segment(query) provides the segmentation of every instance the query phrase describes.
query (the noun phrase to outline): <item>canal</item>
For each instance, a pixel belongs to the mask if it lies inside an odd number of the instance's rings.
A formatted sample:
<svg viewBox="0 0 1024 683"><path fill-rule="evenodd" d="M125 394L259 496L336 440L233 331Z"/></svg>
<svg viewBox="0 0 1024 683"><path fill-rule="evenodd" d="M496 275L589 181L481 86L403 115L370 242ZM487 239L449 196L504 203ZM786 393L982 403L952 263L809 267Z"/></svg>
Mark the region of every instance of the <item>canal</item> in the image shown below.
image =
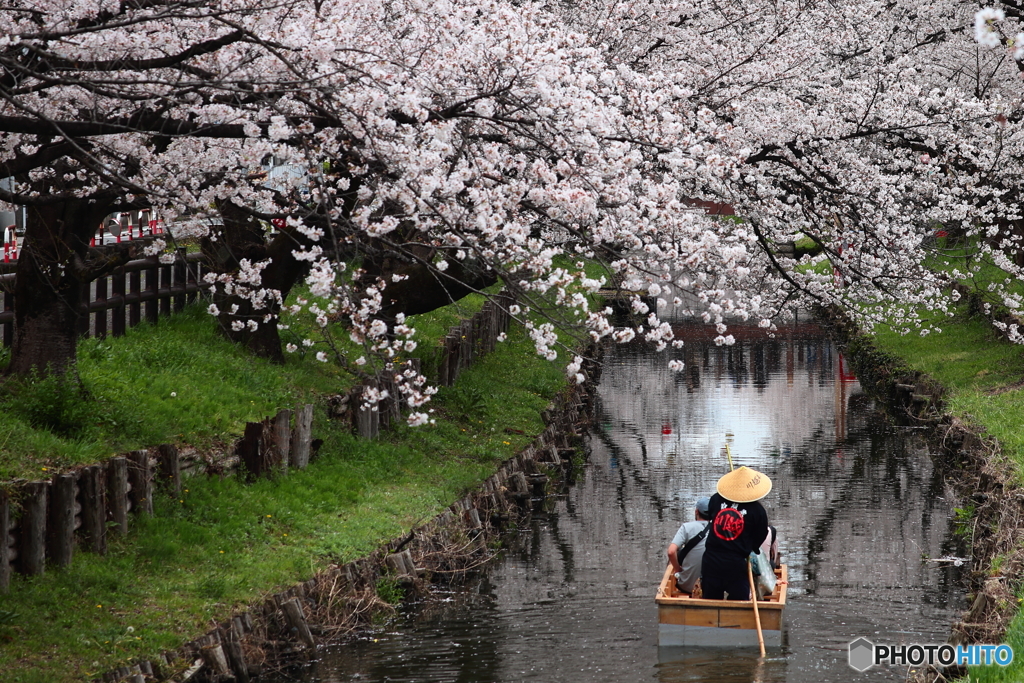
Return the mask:
<svg viewBox="0 0 1024 683"><path fill-rule="evenodd" d="M907 668L878 666L860 675L847 665L847 645L862 635L876 643L942 643L963 603L952 501L914 429L887 424L824 334L813 324L794 325L770 340L757 328L730 327L738 342L732 347L715 347L703 326L679 324L675 331L687 341L683 348L656 354L641 343L615 347L606 356L593 431L588 438L589 460L568 493L548 499L498 562L468 584L421 605L407 606L396 618L354 642L321 651L318 661L288 679L312 682L399 681L476 683L525 681L796 682L904 680ZM694 500L713 491L716 480L726 471L725 443L736 461L768 473L775 487L763 502L778 533L790 580L783 646L761 661L755 650L702 649L676 651L658 647L654 593L665 566L664 549L680 523L692 519ZM680 373L666 367L672 357L686 362Z"/></svg>

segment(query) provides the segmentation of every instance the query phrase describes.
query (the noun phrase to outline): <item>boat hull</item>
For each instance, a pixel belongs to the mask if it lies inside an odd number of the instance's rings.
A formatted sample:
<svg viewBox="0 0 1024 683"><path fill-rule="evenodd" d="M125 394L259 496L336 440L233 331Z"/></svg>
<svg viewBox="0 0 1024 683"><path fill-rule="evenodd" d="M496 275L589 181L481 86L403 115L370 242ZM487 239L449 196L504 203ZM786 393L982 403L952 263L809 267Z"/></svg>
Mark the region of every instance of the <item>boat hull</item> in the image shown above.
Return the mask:
<svg viewBox="0 0 1024 683"><path fill-rule="evenodd" d="M659 620L659 646L668 647L693 646L758 647L757 625L751 601L695 599L676 590L671 568L667 568L656 598ZM782 646L783 613L785 605L788 570L784 566L776 572L779 580L775 592L765 600L758 601L758 610L765 647Z"/></svg>

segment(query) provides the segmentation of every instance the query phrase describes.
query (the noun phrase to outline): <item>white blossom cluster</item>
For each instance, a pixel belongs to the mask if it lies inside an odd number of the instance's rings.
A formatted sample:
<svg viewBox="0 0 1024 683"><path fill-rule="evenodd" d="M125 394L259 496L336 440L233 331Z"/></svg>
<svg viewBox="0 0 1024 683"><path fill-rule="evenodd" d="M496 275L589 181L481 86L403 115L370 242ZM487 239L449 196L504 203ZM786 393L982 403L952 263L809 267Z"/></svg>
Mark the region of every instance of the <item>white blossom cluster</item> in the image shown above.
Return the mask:
<svg viewBox="0 0 1024 683"><path fill-rule="evenodd" d="M0 60L48 59L61 79L16 82L0 101L0 115L78 124L86 113L108 127L88 136L87 158L33 168L19 193L89 195L116 186L180 217L175 230L230 251L233 239L215 211L225 201L281 223L265 235L290 235L312 297L290 311L309 313L321 337L289 341L286 350L315 349L318 360L345 362L354 373L393 372L407 406L426 404L431 389L403 364L415 347L411 326L387 312L408 275L376 272L359 261L375 250L390 250L402 264L422 265L443 285L464 269L489 273L518 293L508 312L525 323L539 355L559 358L558 323L588 340L645 341L660 349L681 345L661 310L686 311L714 327L718 345L734 344L728 325L750 320L769 332L801 306L840 306L866 327L883 321L905 332L929 333L957 300L948 285L994 266L1007 276L988 283L991 302L1024 316L1021 196L1024 88L1017 67L1024 45L1017 20L998 7L976 11L952 0L891 2L810 0L577 2L557 4L519 0L365 0L201 3L194 7L158 1L141 5L54 0L17 0L1 12ZM263 283L270 261L239 257L239 268L207 278L207 291L246 302L239 310L209 309L238 332L278 323L281 292ZM48 136L14 131L0 135L0 159L25 160L42 151ZM951 232L974 252L955 272L934 269L938 234ZM630 323L617 322L591 295L605 286L620 287L629 301ZM349 360L331 343L332 323L342 324L362 355ZM798 258L782 246L810 239L822 253ZM157 138L147 116L188 131ZM84 87L93 69L104 74L104 87ZM430 423L428 413L413 413L410 424ZM566 372L577 379L580 365L573 355ZM368 390L364 400L373 407L382 395ZM727 206L735 220L710 214ZM131 62L164 65L133 70Z"/></svg>

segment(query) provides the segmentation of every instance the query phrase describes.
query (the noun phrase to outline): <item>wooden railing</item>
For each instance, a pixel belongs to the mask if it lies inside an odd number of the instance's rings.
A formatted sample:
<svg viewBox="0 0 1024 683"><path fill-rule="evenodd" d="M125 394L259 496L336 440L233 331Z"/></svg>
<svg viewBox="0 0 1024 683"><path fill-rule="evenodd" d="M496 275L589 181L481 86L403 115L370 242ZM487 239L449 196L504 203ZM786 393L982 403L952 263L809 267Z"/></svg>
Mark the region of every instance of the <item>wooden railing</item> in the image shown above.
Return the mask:
<svg viewBox="0 0 1024 683"><path fill-rule="evenodd" d="M179 311L196 300L199 291L203 256L199 253L187 253L178 249L173 263L161 263L157 256L133 260L108 275L91 282L89 302L84 308L80 324L80 334L105 338L108 334L121 337L128 328L138 325L144 320L155 324L161 314L168 315L173 311ZM12 265L0 269L0 287L3 291L3 309L0 313L3 346L10 347L13 342L15 272Z"/></svg>

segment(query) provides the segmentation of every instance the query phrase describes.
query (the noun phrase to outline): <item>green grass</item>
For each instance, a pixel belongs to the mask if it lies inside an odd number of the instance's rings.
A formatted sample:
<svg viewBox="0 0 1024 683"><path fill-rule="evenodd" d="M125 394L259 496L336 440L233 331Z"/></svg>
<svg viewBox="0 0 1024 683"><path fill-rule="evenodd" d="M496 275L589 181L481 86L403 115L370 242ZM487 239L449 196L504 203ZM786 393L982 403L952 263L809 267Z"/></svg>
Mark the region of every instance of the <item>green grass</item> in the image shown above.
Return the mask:
<svg viewBox="0 0 1024 683"><path fill-rule="evenodd" d="M238 437L247 421L260 420L311 396L340 393L353 383L353 376L339 365L315 361L315 351L325 348L322 341L307 350L301 343L303 338L317 339L311 315L282 316L290 328L282 332L282 340L295 342L300 351L285 355L285 365L254 362L250 354L218 334L204 306L196 305L154 324L131 328L122 339L84 339L78 346L79 385L46 377L7 381L0 392L0 482L21 478L44 478L58 470L96 462L117 453L168 442L205 449L218 448ZM416 328L417 349L408 356L421 358L424 373L436 372L439 356L439 341L450 328L480 309L486 298L472 294L457 303L430 313L410 318L409 324ZM335 343L353 359L362 354L362 350L332 325Z"/></svg>
<svg viewBox="0 0 1024 683"><path fill-rule="evenodd" d="M977 318L967 318L962 314L941 323L943 332L925 335L911 334L903 336L882 328L875 329L875 338L880 347L903 358L913 367L934 378L947 389L947 411L982 427L999 441L1002 455L1010 461L1018 473L1018 483L1024 483L1024 434L1020 429L1024 416L1024 348L1001 339L988 321Z"/></svg>
<svg viewBox="0 0 1024 683"><path fill-rule="evenodd" d="M106 558L78 552L71 567L34 578L15 576L9 594L0 599L0 666L4 681L78 681L136 657L151 656L204 633L212 620L221 619L277 588L303 580L329 563L355 559L431 517L494 471L496 464L518 451L543 429L539 414L565 382L560 367L537 358L525 334L518 332L460 376L459 386L442 390L432 403L438 424L416 429L402 426L373 442L357 439L318 413L313 432L324 441L320 458L307 469L282 478L244 485L233 477L191 477L179 499L156 495L154 517L134 520L129 536L113 540ZM245 419L262 418L303 395L341 387L327 365L292 359L282 368L256 361L210 333L210 320L194 312L117 340L86 343L82 376L120 430L103 423L95 435L118 434L122 444L151 444L177 437L212 443L238 434ZM58 457L18 453L32 461L32 469L110 454L85 441L77 454L53 436L50 444L65 448ZM129 373L138 373L130 387L116 386ZM220 417L215 427L205 424L211 413ZM18 462L5 452L5 463Z"/></svg>
<svg viewBox="0 0 1024 683"><path fill-rule="evenodd" d="M880 327L875 330L875 340L880 347L901 357L914 368L923 371L947 388L947 411L978 426L999 441L1001 454L1017 474L1015 484L1024 484L1024 434L1020 428L1024 421L1024 392L1020 385L1024 379L1024 347L1012 344L999 337L988 321L966 316L961 309L956 317L938 323L943 331L937 334L900 336ZM1009 683L1024 679L1024 613L1017 612L1003 641L1012 646L1017 656L1010 666L970 667L968 675L960 683ZM962 524L964 515L958 513L957 520ZM1024 591L1017 598L1024 598Z"/></svg>
<svg viewBox="0 0 1024 683"><path fill-rule="evenodd" d="M1006 388L1024 379L1024 348L1002 340L988 321L975 317L968 317L961 312L953 319L942 318L935 321L942 331L925 335L914 333L902 335L880 326L874 331L876 341L882 349L903 357L913 367L933 377L957 395L970 392L989 392Z"/></svg>
<svg viewBox="0 0 1024 683"><path fill-rule="evenodd" d="M123 339L85 339L79 345L78 370L86 396L76 395L74 386L61 387L51 379L6 382L0 404L0 482L18 478L37 478L55 470L98 461L116 453L162 443L177 443L209 448L234 438L243 431L245 421L259 420L313 393L337 391L339 381L347 381L341 371L308 358L289 357L283 366L254 362L252 356L216 333L210 317L197 305L160 322L131 329ZM64 403L78 404L77 412L64 416L69 428L56 431L45 428L46 418L62 415L62 403L53 398L62 392L67 395Z"/></svg>
<svg viewBox="0 0 1024 683"><path fill-rule="evenodd" d="M1010 624L1004 637L1003 642L1010 645L1014 653L1014 659L1007 667L995 665L969 667L967 676L957 679L957 683L1018 683L1024 679L1024 656L1024 616L1019 612ZM1024 600L1024 592L1018 596L1018 604Z"/></svg>

